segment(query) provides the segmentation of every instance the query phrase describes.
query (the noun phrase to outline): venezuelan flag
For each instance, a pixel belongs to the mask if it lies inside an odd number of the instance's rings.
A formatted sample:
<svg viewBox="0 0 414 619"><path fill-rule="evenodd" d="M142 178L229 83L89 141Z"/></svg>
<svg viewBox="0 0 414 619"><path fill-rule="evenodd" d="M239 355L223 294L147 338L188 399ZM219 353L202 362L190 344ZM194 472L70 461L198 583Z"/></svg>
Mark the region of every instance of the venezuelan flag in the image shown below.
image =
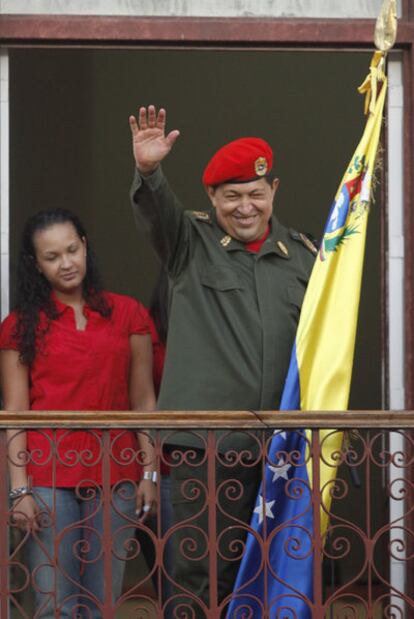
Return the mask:
<svg viewBox="0 0 414 619"><path fill-rule="evenodd" d="M373 57L369 75L359 90L366 95L366 110L369 114L363 135L348 165L330 210L322 240L305 296L280 408L284 410L346 410L348 406L354 351L368 215L371 200L387 85L384 69L384 52L376 52ZM311 500L312 460L310 453L310 433L305 430L294 432L276 431L269 447L265 475L251 523L244 554L227 612L227 619L248 617L254 619L284 617L305 619L312 615L313 603L314 513ZM320 481L321 497L320 530L323 535L326 531L331 500L330 490L336 475L337 461L335 457L343 445L341 432L320 431L321 458L320 463Z"/></svg>

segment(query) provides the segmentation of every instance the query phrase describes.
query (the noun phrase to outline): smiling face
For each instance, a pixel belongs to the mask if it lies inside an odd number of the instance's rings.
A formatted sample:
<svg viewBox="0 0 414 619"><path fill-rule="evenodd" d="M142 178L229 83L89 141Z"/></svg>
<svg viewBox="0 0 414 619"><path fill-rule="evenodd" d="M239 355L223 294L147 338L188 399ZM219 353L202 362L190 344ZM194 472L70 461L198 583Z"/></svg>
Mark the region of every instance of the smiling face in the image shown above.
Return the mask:
<svg viewBox="0 0 414 619"><path fill-rule="evenodd" d="M80 238L73 224L69 222L54 224L44 229L36 231L33 237L33 241L37 266L39 270L45 277L56 292L72 294L81 290L86 273L86 244L85 239Z"/></svg>
<svg viewBox="0 0 414 619"><path fill-rule="evenodd" d="M214 208L216 209L217 220L220 226L233 238L242 242L247 243L260 239L264 234L272 214L274 197L279 183L278 179L274 180L270 186L266 179L262 178L251 182L241 183L226 183L215 188L208 187L207 192Z"/></svg>

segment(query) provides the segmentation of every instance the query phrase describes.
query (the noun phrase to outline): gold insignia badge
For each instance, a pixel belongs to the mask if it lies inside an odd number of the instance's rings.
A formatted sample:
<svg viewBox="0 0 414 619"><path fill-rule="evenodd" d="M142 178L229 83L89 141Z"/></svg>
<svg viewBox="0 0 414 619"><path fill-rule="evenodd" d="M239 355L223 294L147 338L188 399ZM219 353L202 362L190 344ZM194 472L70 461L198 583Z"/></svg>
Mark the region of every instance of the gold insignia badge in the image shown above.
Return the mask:
<svg viewBox="0 0 414 619"><path fill-rule="evenodd" d="M220 242L223 247L227 247L228 245L231 241L231 236L227 235L220 240Z"/></svg>
<svg viewBox="0 0 414 619"><path fill-rule="evenodd" d="M257 176L263 176L267 173L268 167L267 160L263 157L259 157L255 162L255 172Z"/></svg>
<svg viewBox="0 0 414 619"><path fill-rule="evenodd" d="M312 242L305 234L301 233L299 233L299 235L301 239L303 244L310 250L312 254L316 256L318 252L318 250L314 244Z"/></svg>
<svg viewBox="0 0 414 619"><path fill-rule="evenodd" d="M289 254L288 250L286 246L283 242L279 240L279 241L276 242L277 247L279 248L282 253L286 256L290 255Z"/></svg>
<svg viewBox="0 0 414 619"><path fill-rule="evenodd" d="M208 212L202 211L192 211L192 213L195 217L197 220L204 221L210 221L210 216Z"/></svg>

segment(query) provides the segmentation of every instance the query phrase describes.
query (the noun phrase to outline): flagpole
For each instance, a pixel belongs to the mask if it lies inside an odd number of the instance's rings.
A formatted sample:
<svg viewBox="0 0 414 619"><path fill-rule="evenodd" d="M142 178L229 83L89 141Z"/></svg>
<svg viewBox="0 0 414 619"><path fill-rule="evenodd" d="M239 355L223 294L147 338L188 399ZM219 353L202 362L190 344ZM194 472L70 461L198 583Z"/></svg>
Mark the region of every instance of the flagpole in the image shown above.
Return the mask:
<svg viewBox="0 0 414 619"><path fill-rule="evenodd" d="M404 523L405 501L393 499L392 488L397 488L396 495L402 483L401 474L401 468L396 466L391 462L389 466L389 493L390 497L389 518L390 523L398 523L399 526L397 536L403 551L398 553L398 559L390 555L390 582L392 590L405 592L406 588L405 558L406 554L406 536L404 532ZM384 0L377 20L375 32L375 44L377 48L383 55L382 61L385 65L387 52L395 45L397 30L397 13L396 0ZM399 433L391 432L389 436L389 450L391 454L404 453L404 437ZM391 608L399 609L401 616L405 616L405 603L399 596L391 595ZM390 533L390 546L393 541L392 533Z"/></svg>

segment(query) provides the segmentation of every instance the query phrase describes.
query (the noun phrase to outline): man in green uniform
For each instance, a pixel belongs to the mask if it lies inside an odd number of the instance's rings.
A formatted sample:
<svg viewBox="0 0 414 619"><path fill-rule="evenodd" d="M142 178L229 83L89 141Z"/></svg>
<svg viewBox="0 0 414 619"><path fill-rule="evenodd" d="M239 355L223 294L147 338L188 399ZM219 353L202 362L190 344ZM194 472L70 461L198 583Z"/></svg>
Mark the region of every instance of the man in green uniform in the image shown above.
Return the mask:
<svg viewBox="0 0 414 619"><path fill-rule="evenodd" d="M269 145L259 138L242 138L224 146L211 159L202 176L211 207L208 211L184 211L163 174L160 164L172 148L179 134L177 130L165 134L166 112L150 106L139 110L138 118L130 117L136 171L131 192L134 214L139 227L147 231L154 247L170 276L172 285L167 353L158 405L159 409L194 410L262 410L277 409L288 367L302 302L316 251L305 236L281 225L273 214L273 203L279 181L272 176L273 153ZM173 469L173 504L176 522L187 522L176 535L177 542L191 538L195 546L177 548L173 578L198 617L207 617L208 609L219 603L225 604L237 572L240 549L233 541L244 539L243 523L249 523L258 489L260 466L256 466L260 444L257 437L241 432L218 436L216 452L208 457L216 457L217 515L217 533L222 532L217 549L218 557L212 557L208 549L209 526L206 493L206 444L203 434L187 432L172 436L170 440L193 455ZM214 600L209 576L214 575L217 567L218 593ZM234 456L226 458L231 448Z"/></svg>

